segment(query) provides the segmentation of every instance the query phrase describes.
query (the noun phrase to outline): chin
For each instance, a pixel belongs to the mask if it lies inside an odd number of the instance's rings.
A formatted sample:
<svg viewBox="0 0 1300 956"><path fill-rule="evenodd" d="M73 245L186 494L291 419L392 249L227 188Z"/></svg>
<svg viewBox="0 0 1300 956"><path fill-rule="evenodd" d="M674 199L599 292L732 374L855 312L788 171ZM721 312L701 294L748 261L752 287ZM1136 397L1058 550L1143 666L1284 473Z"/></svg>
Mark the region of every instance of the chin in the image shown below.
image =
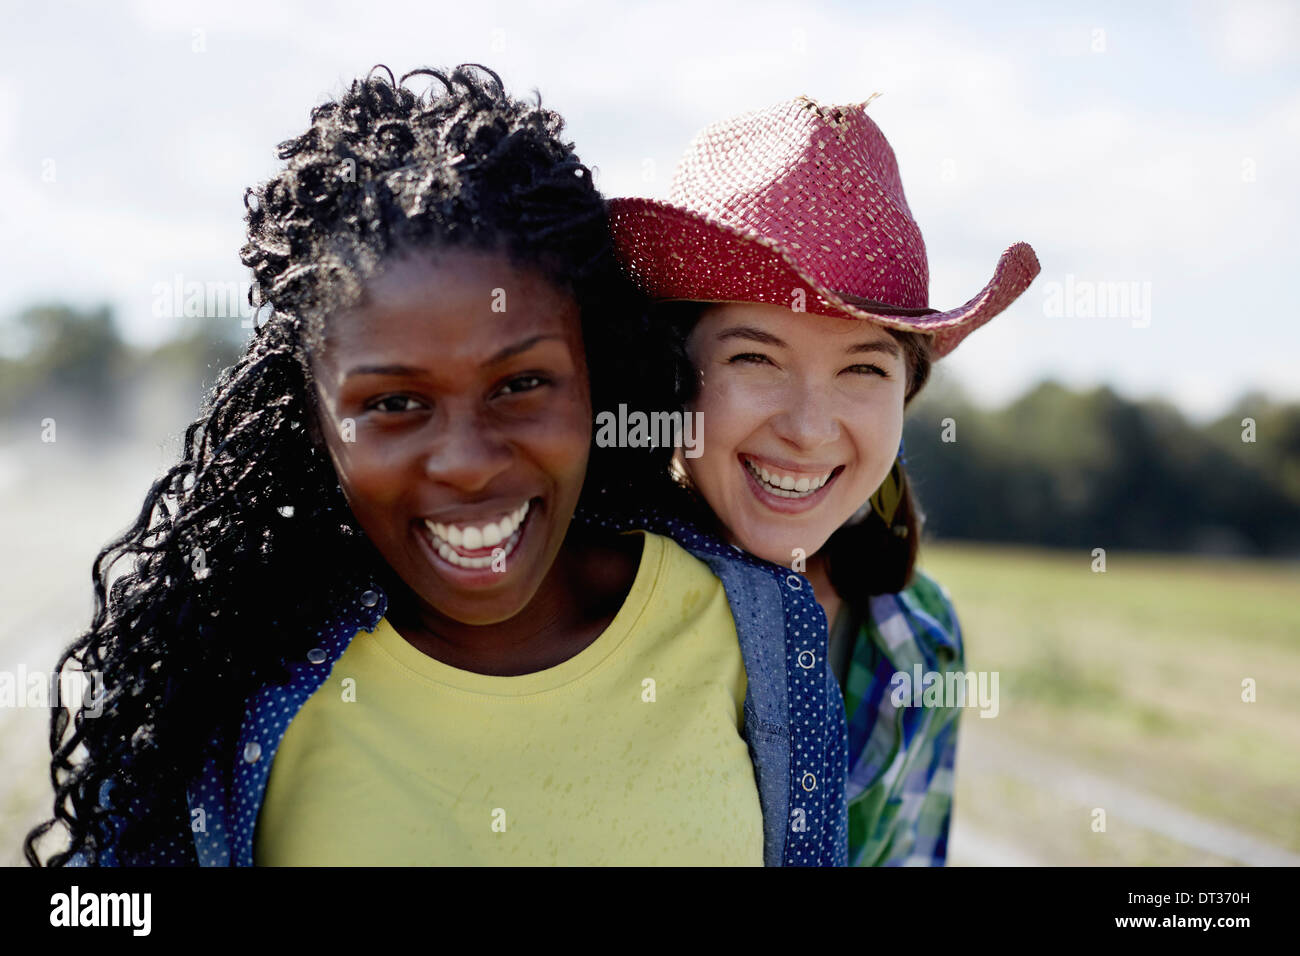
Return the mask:
<svg viewBox="0 0 1300 956"><path fill-rule="evenodd" d="M816 536L808 535L787 536L783 542L761 548L751 548L741 545L756 556L773 563L786 567L791 567L795 561L795 549L801 549L803 560L808 561L824 547L830 535L822 536L820 532ZM766 540L770 543L774 538L769 535Z"/></svg>
<svg viewBox="0 0 1300 956"><path fill-rule="evenodd" d="M463 601L436 603L432 605L445 617L463 624L473 626L486 626L505 622L519 615L528 605L535 591L524 594L513 593L506 595L485 596L483 601Z"/></svg>
<svg viewBox="0 0 1300 956"><path fill-rule="evenodd" d="M763 534L760 530L758 534L748 535L743 538L733 537L733 543L759 558L789 568L794 559L793 549L800 546L791 539L784 539L772 534Z"/></svg>

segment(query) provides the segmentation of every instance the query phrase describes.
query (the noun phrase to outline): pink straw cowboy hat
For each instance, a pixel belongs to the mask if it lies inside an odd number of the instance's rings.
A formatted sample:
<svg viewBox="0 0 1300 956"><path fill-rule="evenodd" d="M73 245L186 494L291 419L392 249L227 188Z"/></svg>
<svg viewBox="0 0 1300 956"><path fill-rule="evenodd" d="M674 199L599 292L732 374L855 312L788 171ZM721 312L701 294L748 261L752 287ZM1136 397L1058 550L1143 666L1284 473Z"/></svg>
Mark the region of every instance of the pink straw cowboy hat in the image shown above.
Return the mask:
<svg viewBox="0 0 1300 956"><path fill-rule="evenodd" d="M1003 252L987 285L963 306L945 312L928 307L929 270L924 240L906 202L893 150L864 109L871 102L827 108L804 96L711 125L694 138L677 168L667 202L638 198L614 199L610 204L612 234L620 261L640 287L654 299L766 302L823 314L863 319L900 330L934 333L934 358L949 354L966 335L1007 308L1027 288L1041 268L1031 246L1020 241Z"/></svg>

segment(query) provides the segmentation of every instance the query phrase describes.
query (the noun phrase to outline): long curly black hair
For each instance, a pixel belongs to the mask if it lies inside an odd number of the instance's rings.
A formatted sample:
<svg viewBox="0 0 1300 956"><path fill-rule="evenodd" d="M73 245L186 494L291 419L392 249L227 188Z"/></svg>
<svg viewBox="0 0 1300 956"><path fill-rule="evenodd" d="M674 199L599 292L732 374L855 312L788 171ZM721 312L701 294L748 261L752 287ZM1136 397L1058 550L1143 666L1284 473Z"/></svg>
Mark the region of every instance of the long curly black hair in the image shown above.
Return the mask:
<svg viewBox="0 0 1300 956"><path fill-rule="evenodd" d="M45 865L95 861L109 845L120 862L156 844L177 820L188 820L184 789L203 764L205 744L237 729L246 698L265 682L286 679L283 661L301 658L311 646L323 604L362 568L395 585L394 576L351 515L317 426L310 353L322 344L325 319L358 303L381 264L404 252L443 245L498 250L571 291L581 311L594 408L670 408L673 380L645 364L651 332L642 302L615 266L604 202L553 111L507 95L496 72L471 64L446 71L420 68L398 79L383 65L312 111L308 130L278 146L284 169L245 195L247 239L240 258L254 273L249 299L258 320L244 356L219 376L185 434L180 460L151 486L135 524L100 552L92 568L96 607L90 627L62 654L55 671L82 670L102 674L101 714L54 705L50 731L53 816L32 829L23 844L27 862L40 867L37 844L58 823L70 834L69 846L50 855ZM581 506L611 509L640 500L646 481L665 473L671 449L593 449ZM100 793L110 780L112 808L125 822L111 826ZM420 94L405 85L412 76L429 77L429 90Z"/></svg>

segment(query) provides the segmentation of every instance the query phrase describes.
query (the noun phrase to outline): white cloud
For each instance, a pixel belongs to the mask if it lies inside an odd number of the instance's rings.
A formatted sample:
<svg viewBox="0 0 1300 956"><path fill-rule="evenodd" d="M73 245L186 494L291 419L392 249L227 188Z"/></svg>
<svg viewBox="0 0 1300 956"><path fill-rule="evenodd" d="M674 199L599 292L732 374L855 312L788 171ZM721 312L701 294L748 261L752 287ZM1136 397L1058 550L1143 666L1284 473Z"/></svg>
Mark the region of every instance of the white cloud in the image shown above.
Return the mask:
<svg viewBox="0 0 1300 956"><path fill-rule="evenodd" d="M1217 39L1216 50L1223 61L1256 70L1276 67L1295 58L1297 45L1300 41L1300 9L1287 0L1235 0L1219 7L1218 29L1211 34Z"/></svg>

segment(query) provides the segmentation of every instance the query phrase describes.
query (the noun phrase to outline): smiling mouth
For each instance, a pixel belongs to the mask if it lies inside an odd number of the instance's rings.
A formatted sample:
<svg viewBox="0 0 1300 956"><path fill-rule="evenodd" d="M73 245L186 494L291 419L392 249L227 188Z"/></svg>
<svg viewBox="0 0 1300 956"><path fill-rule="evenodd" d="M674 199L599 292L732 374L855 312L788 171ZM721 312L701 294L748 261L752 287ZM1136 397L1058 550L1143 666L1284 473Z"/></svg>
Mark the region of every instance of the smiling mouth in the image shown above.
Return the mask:
<svg viewBox="0 0 1300 956"><path fill-rule="evenodd" d="M816 495L841 472L845 466L841 465L821 474L813 476L799 476L767 469L742 454L741 462L763 491L778 497L798 500L810 498Z"/></svg>
<svg viewBox="0 0 1300 956"><path fill-rule="evenodd" d="M533 502L528 500L510 512L484 524L446 524L425 519L424 524L429 533L434 549L440 557L454 566L469 570L479 570L489 567L500 556L507 559L512 555L522 537Z"/></svg>

